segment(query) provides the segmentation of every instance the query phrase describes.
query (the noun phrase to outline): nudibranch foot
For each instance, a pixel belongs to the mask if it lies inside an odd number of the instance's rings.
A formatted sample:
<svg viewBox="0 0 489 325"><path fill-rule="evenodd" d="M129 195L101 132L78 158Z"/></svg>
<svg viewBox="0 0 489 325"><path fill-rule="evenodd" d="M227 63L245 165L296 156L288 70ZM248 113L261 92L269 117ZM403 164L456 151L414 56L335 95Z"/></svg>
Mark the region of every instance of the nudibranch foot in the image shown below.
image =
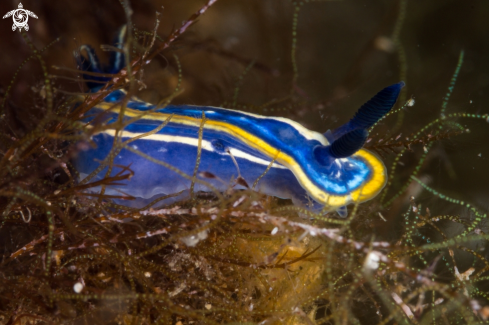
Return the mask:
<svg viewBox="0 0 489 325"><path fill-rule="evenodd" d="M348 210L346 206L341 206L343 207L338 208L336 211L340 217L345 218L348 216Z"/></svg>

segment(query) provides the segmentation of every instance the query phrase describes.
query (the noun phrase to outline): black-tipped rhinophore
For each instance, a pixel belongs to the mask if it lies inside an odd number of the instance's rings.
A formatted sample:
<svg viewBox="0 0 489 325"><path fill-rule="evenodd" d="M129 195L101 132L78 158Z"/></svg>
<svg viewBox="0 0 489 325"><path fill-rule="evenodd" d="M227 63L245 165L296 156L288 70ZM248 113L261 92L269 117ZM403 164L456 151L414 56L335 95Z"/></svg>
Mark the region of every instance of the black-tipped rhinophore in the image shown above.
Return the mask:
<svg viewBox="0 0 489 325"><path fill-rule="evenodd" d="M114 40L114 46L118 49L111 52L109 65L101 65L94 49L88 45L84 45L79 48L80 54L75 56L80 70L90 72L102 74L116 74L124 67L125 63L124 54L122 53L122 49L126 32L126 26L122 26ZM94 75L83 74L83 77L88 87L92 90L99 88L111 79L110 77L106 77ZM87 56L83 55L83 51Z"/></svg>
<svg viewBox="0 0 489 325"><path fill-rule="evenodd" d="M314 150L314 154L316 158L321 165L328 166L336 159L349 157L362 148L368 136L368 131L364 129L356 129L345 134L340 137L336 140L329 146L317 146Z"/></svg>
<svg viewBox="0 0 489 325"><path fill-rule="evenodd" d="M324 134L331 143L331 146L317 146L314 150L314 154L319 163L325 166L329 165L336 159L349 157L362 148L368 136L367 129L372 126L390 111L396 102L402 88L406 84L402 81L385 88L379 92L359 109L353 118L347 123L332 131Z"/></svg>
<svg viewBox="0 0 489 325"><path fill-rule="evenodd" d="M361 107L350 122L351 126L358 128L368 129L390 111L396 102L402 88L406 84L402 81L400 82L385 88L379 92L371 99L363 105Z"/></svg>
<svg viewBox="0 0 489 325"><path fill-rule="evenodd" d="M362 148L366 141L368 136L368 131L365 129L357 129L352 131L345 134L332 143L330 147L330 153L333 158L345 158L350 156Z"/></svg>
<svg viewBox="0 0 489 325"><path fill-rule="evenodd" d="M374 125L378 121L390 111L396 102L402 88L406 84L402 81L385 88L379 92L372 98L363 105L361 107L350 121L344 125L336 129L332 132L334 139L338 139L343 135L355 129L367 129Z"/></svg>

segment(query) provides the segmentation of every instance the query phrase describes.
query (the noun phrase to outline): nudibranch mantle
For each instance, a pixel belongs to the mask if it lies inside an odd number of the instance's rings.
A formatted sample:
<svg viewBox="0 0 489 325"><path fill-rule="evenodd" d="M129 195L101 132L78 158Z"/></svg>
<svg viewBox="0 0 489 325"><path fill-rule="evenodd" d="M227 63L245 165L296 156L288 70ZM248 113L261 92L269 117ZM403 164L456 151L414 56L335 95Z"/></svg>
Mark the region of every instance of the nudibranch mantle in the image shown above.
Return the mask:
<svg viewBox="0 0 489 325"><path fill-rule="evenodd" d="M218 181L212 182L214 186L222 190L229 186L231 178L238 176L238 171L227 151L231 152L237 162L241 175L248 184L252 184L265 170L273 159L274 163L269 171L258 183L256 189L270 195L293 199L297 202L306 202L306 193L320 204L335 207L340 207L352 202L368 200L377 194L386 182L386 169L379 158L365 149L361 149L350 157L337 159L329 166L322 166L314 156L314 147L319 146L329 146L330 143L324 135L307 129L298 123L285 118L266 117L238 111L214 107L184 106L170 106L154 111L154 106L136 101L130 101L125 111L126 120L143 115L138 121L127 126L121 134L122 140L139 136L152 130L170 118L170 122L159 132L135 141L131 145L157 159L171 164L192 176L197 157L198 135L204 112L205 121L202 139L202 150L199 170L209 172L226 181L223 185ZM151 162L142 163L142 157L123 149L114 160L114 164L123 165L130 165L135 174L122 191L128 194L149 198L157 194L171 194L172 190L178 191L190 186L190 181L184 179L176 180L182 186L171 185L166 191L164 184L169 181L168 174L173 173L157 165L138 171L140 165L148 166ZM80 153L76 161L76 166L80 172L87 174L98 166L94 159L103 160L112 147L115 130L108 129L92 138L99 147ZM90 114L100 111L108 113L109 124L117 119L119 110L113 93L102 103L93 108ZM147 188L133 191L137 183ZM158 179L157 183L143 181L148 178L154 180ZM216 140L222 144L224 151L219 149ZM281 181L275 177L285 177Z"/></svg>
<svg viewBox="0 0 489 325"><path fill-rule="evenodd" d="M317 210L325 206L335 210L354 202L363 202L376 196L386 183L386 167L376 155L362 148L368 134L367 130L393 107L404 83L401 82L385 88L364 105L348 123L324 134L309 130L298 123L287 118L263 116L224 108L183 105L160 108L137 99L130 99L126 104L124 121L138 117L135 122L128 124L119 135L122 141L143 135L153 130L169 119L169 123L156 133L141 137L127 145L153 158L171 165L188 175L193 175L198 156L199 130L205 117L201 139L201 153L198 171L215 177L202 178L219 190L224 191L233 186L238 189L245 187L233 181L240 176L250 185L258 181L254 189L265 194L290 199L296 204ZM108 186L105 193L118 195L122 192L141 199L145 204L158 197L190 189L191 181L163 166L155 163L123 147L112 162L114 166L128 166L135 173L124 185ZM102 113L107 124L104 130L92 137L96 147L79 153L74 163L82 178L94 171L109 154L113 146L116 129L110 127L118 118L121 100L128 95L124 90L115 90L88 112L87 122L92 124L94 113ZM194 191L210 191L209 187L197 182ZM97 57L90 48L85 46L85 51L91 51L89 61ZM106 174L106 169L97 174L96 179L100 179ZM85 64L84 69L102 73L101 69L88 69ZM114 169L112 175L118 174ZM273 160L269 170L265 172Z"/></svg>

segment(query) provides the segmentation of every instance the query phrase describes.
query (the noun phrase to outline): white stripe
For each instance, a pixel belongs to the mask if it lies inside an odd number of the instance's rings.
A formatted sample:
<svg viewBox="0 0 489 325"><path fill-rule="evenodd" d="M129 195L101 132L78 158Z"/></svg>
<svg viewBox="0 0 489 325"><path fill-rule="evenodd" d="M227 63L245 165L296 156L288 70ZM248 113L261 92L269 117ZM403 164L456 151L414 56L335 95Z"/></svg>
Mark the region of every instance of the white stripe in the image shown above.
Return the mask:
<svg viewBox="0 0 489 325"><path fill-rule="evenodd" d="M251 113L225 108L209 106L205 106L185 105L185 107L196 109L196 110L204 108L214 108L218 110L225 110L230 111L249 116L259 119L270 119L278 121L287 124L293 128L307 140L315 140L326 146L330 145L329 141L328 141L324 135L318 132L309 130L303 126L299 123L294 121L287 118L279 117L270 117L258 115ZM157 106L143 101L136 97L132 97L131 100L153 106ZM205 111L204 109L204 113L212 115L215 111ZM127 91L122 90L126 95ZM163 111L159 111L157 112L166 113Z"/></svg>
<svg viewBox="0 0 489 325"><path fill-rule="evenodd" d="M98 59L97 61L96 56L92 51L91 52L92 48L86 45L82 45L80 48L80 52L84 50L88 55L89 58L88 59L90 63L91 65L92 63L92 69L100 70L98 64Z"/></svg>
<svg viewBox="0 0 489 325"><path fill-rule="evenodd" d="M142 140L151 140L164 142L168 142L179 143L193 146L197 148L198 146L198 138L185 137L181 136L175 136L163 134L152 134L142 138ZM233 156L237 158L245 159L251 162L261 165L268 166L271 162L254 156L244 152L235 148L229 148ZM216 152L215 151L210 141L202 139L202 149L212 152ZM145 133L138 133L123 131L121 137L124 138L132 138L141 135ZM113 137L115 136L115 130L106 130L100 133L108 134ZM275 168L285 169L287 168L277 163L273 163L272 167Z"/></svg>
<svg viewBox="0 0 489 325"><path fill-rule="evenodd" d="M270 119L285 123L289 125L302 135L302 136L308 140L315 140L319 142L323 145L326 146L330 144L323 134L318 132L309 130L303 126L299 123L294 121L287 118L279 117L271 117L259 115L242 111L225 108L215 107L211 106L207 106L207 108L211 108L222 109L234 112L253 117L259 119ZM186 106L198 108L199 106L186 105ZM213 113L212 111L208 113Z"/></svg>
<svg viewBox="0 0 489 325"><path fill-rule="evenodd" d="M118 47L121 51L123 49L124 43L124 39L126 32L126 25L124 25L121 29L119 34L118 36L118 40L117 49ZM114 66L119 67L121 64L122 55L120 52L116 52ZM116 74L118 72L117 70Z"/></svg>

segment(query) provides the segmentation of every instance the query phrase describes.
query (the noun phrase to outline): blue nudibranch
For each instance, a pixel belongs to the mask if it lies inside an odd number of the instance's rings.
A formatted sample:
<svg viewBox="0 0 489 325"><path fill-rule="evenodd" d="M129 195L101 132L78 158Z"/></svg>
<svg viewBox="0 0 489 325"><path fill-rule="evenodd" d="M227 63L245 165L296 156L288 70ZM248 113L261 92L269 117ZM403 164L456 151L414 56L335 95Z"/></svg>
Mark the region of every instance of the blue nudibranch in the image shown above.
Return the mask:
<svg viewBox="0 0 489 325"><path fill-rule="evenodd" d="M210 173L218 177L202 179L223 192L233 185L238 189L245 187L231 182L240 175L249 185L259 179L255 190L268 195L292 199L295 204L312 207L315 211L325 205L335 210L354 202L362 202L375 197L386 184L386 167L376 155L362 148L368 136L367 129L388 113L395 103L404 83L399 82L384 89L363 105L349 122L324 134L309 130L289 119L280 117L268 117L225 108L184 105L180 106L170 105L160 109L143 101L132 99L126 105L124 121L141 116L137 121L128 125L119 134L123 141L136 137L155 129L170 118L169 123L156 133L137 139L128 145L156 159L172 165L188 175L193 176L197 158L199 133L204 113L205 119L202 136L200 164L198 171ZM107 186L106 194L119 195L123 192L140 199L139 207L157 197L190 189L191 181L170 170L124 148L114 159L114 165L130 166L135 175L123 185ZM113 145L116 130L108 128L92 137L97 147L80 152L74 162L82 178L96 169L109 153ZM105 73L114 73L123 68L123 54L115 52L108 67L101 66L93 49L88 46L82 46L89 58L78 57L80 67L85 71ZM108 119L108 126L117 120L121 101L126 95L125 90L115 90L108 95L103 102L91 109L88 114L104 112ZM196 183L194 191L210 191L205 185ZM101 83L86 83L93 92ZM95 177L100 180L106 173L105 169ZM267 173L263 174L273 160L273 163ZM121 35L118 44L120 48L123 40ZM85 76L93 80L94 76ZM111 171L114 176L118 171Z"/></svg>

